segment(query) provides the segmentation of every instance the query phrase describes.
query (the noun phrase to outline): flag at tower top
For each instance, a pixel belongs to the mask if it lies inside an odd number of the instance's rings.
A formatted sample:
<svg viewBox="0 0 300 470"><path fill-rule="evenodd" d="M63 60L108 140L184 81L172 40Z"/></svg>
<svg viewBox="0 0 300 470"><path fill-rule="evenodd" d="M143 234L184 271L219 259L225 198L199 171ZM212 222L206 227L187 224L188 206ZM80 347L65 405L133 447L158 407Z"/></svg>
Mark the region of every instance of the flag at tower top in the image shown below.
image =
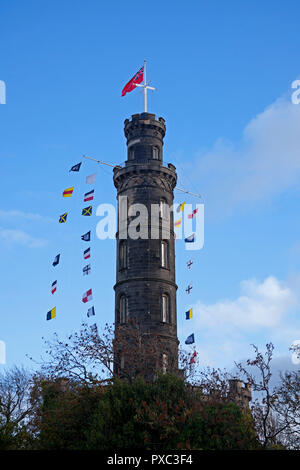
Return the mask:
<svg viewBox="0 0 300 470"><path fill-rule="evenodd" d="M140 68L140 69L131 79L124 87L122 91L122 95L120 96L125 96L126 94L127 93L132 91L136 88L136 84L140 84L143 80L144 68L144 66Z"/></svg>

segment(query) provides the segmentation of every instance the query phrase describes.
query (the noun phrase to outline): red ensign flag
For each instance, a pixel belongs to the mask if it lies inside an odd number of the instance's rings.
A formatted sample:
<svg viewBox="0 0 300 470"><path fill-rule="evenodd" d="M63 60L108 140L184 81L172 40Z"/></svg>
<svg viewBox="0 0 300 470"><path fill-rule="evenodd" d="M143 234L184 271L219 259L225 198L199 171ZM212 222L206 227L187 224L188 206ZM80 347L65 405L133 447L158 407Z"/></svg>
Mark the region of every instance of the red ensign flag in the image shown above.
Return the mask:
<svg viewBox="0 0 300 470"><path fill-rule="evenodd" d="M122 95L120 96L125 96L126 94L126 93L130 92L136 88L136 84L140 84L143 80L144 67L142 67L135 75L124 87L122 91Z"/></svg>

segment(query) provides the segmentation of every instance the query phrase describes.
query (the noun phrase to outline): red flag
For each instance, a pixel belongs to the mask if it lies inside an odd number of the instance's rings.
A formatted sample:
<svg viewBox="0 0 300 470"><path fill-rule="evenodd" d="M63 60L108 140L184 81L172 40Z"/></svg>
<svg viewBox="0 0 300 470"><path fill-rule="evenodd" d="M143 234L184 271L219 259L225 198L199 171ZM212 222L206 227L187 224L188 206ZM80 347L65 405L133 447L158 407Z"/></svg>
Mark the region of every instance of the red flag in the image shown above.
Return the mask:
<svg viewBox="0 0 300 470"><path fill-rule="evenodd" d="M127 93L132 91L136 88L136 84L140 84L143 80L144 67L142 67L135 75L124 87L122 91L122 95L120 96L125 96L126 94Z"/></svg>
<svg viewBox="0 0 300 470"><path fill-rule="evenodd" d="M192 357L191 355L190 364L191 364L195 362L195 359L197 355L197 353L198 352L194 351Z"/></svg>
<svg viewBox="0 0 300 470"><path fill-rule="evenodd" d="M199 208L195 209L192 213L188 215L188 218L191 219L197 214L198 210L198 209Z"/></svg>
<svg viewBox="0 0 300 470"><path fill-rule="evenodd" d="M92 289L90 289L84 293L82 299L83 303L85 303L91 300L92 300L93 296L92 298Z"/></svg>

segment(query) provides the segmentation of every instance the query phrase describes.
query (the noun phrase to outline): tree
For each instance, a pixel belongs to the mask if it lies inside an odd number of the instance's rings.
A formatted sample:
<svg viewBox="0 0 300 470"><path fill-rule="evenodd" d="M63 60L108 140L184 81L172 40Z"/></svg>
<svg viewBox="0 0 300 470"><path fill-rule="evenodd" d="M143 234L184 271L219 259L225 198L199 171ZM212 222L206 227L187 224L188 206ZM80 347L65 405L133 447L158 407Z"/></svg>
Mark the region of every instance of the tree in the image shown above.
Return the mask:
<svg viewBox="0 0 300 470"><path fill-rule="evenodd" d="M264 355L254 346L255 358L247 361L246 366L236 364L240 376L247 382L246 387L225 370L213 369L198 370L195 353L180 352L180 362L183 373L181 379L185 385L185 398L173 407L162 400L152 401L153 395L158 378L151 384L139 385L135 377L147 378L147 357L157 362L161 348L157 336L145 342L140 330L134 325L118 329L118 336L114 339L113 328L107 325L101 335L96 328L83 324L80 331L68 337L68 341L62 341L56 335L53 342L47 342L49 358L41 363L42 381L37 380L35 404L40 402L35 413L35 432L43 428L43 435L55 416L58 423L69 422L71 436L74 429L84 430L90 437L82 437L87 446L97 446L99 442L125 442L129 446L131 432L132 439L137 439L137 428L144 436L150 446L164 445L165 438L174 445L205 447L208 443L199 439L189 441L181 426L182 422L187 430L194 426L201 431L203 423L219 431L212 434L218 437L217 447L235 448L254 448L257 443L253 433L254 429L263 448L299 448L299 373L284 374L276 388L271 387L271 364L274 346L268 343ZM228 426L232 439L223 437L223 428L216 424L224 422L224 414L231 417ZM120 353L124 355L132 354L131 369L124 367ZM143 403L137 403L133 397L139 386L145 395ZM49 397L48 388L55 394L55 400L50 400L52 408L44 408L45 397ZM248 407L250 387L256 395L251 406L251 416ZM79 423L88 423L91 415L95 423L86 428ZM119 377L126 380L119 383L113 374L117 369ZM116 435L107 431L107 423L111 423ZM68 445L65 439L69 434L64 430L61 441ZM118 400L116 390L127 398ZM141 365L145 366L146 373L139 375ZM86 399L83 407L81 403L83 394ZM237 442L236 435L245 437ZM232 383L238 383L238 387L231 387ZM95 408L101 411L95 416ZM231 426L231 422L240 424ZM215 445L210 441L211 449ZM128 423L126 428L123 419ZM133 399L134 406L129 403ZM154 376L148 382L154 381Z"/></svg>
<svg viewBox="0 0 300 470"><path fill-rule="evenodd" d="M113 328L106 323L103 333L99 336L97 328L83 323L81 329L68 337L66 341L60 339L55 332L53 341L45 340L46 350L46 358L43 358L41 363L33 361L41 367L41 375L46 378L51 379L62 377L86 385L108 380L112 378L113 374Z"/></svg>
<svg viewBox="0 0 300 470"><path fill-rule="evenodd" d="M19 368L15 366L11 369L5 371L0 374L0 448L7 449L18 447L26 447L26 442L29 438L29 434L26 430L26 426L33 408L30 393L32 378L31 374L22 367Z"/></svg>
<svg viewBox="0 0 300 470"><path fill-rule="evenodd" d="M161 360L162 341L157 335L151 335L142 332L136 323L132 322L128 324L119 326L115 336L112 326L106 324L102 332L98 332L97 328L83 323L81 329L68 337L67 341L61 340L56 333L52 341L46 340L46 356L40 364L42 374L46 377L63 377L78 381L83 384L89 384L111 380L115 374L131 382L136 377L140 375L147 379ZM181 360L188 374L191 372L190 361L190 354L181 352ZM176 364L169 362L168 369L172 371L177 368L177 360ZM130 356L130 361L126 361Z"/></svg>
<svg viewBox="0 0 300 470"><path fill-rule="evenodd" d="M130 383L117 379L106 386L100 385L87 386L64 382L60 379L52 383L44 383L40 441L40 449L78 449L87 450L128 449L143 449L159 451L179 449L247 449L258 447L251 421L235 403L209 401L203 400L202 395L177 376L167 374L158 376L155 382L147 383L140 377Z"/></svg>
<svg viewBox="0 0 300 470"><path fill-rule="evenodd" d="M271 364L273 356L274 347L272 343L267 343L265 352L261 353L255 345L253 345L255 356L253 360L247 360L247 368L240 363L236 365L239 371L247 380L251 385L253 391L258 395L253 402L251 409L256 431L263 448L282 447L300 449L300 404L299 400L300 394L300 376L299 371L290 373L281 374L279 384L272 387L271 384L272 371Z"/></svg>

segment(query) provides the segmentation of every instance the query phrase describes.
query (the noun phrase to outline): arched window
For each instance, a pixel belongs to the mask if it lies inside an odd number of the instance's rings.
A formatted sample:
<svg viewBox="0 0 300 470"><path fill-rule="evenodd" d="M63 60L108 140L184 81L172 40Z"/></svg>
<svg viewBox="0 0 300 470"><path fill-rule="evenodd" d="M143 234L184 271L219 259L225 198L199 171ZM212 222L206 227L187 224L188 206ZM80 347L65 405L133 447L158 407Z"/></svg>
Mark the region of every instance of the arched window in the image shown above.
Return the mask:
<svg viewBox="0 0 300 470"><path fill-rule="evenodd" d="M127 241L125 240L121 240L119 246L119 269L123 269L127 268Z"/></svg>
<svg viewBox="0 0 300 470"><path fill-rule="evenodd" d="M128 215L128 200L127 196L119 196L118 200L119 204L119 223L126 221L127 221Z"/></svg>
<svg viewBox="0 0 300 470"><path fill-rule="evenodd" d="M159 159L160 157L160 152L158 147L153 147L152 149L152 153L153 159Z"/></svg>
<svg viewBox="0 0 300 470"><path fill-rule="evenodd" d="M121 354L120 361L120 368L123 369L124 369L125 365L125 359L124 354Z"/></svg>
<svg viewBox="0 0 300 470"><path fill-rule="evenodd" d="M169 267L169 245L167 241L161 241L161 267L168 269Z"/></svg>
<svg viewBox="0 0 300 470"><path fill-rule="evenodd" d="M166 374L167 370L168 363L168 359L167 354L163 353L162 358L162 373L165 374Z"/></svg>
<svg viewBox="0 0 300 470"><path fill-rule="evenodd" d="M162 297L162 322L166 323L170 323L170 304L169 295L167 294L163 294Z"/></svg>
<svg viewBox="0 0 300 470"><path fill-rule="evenodd" d="M120 297L119 306L119 315L120 323L126 323L127 319L127 299L125 295L121 295Z"/></svg>
<svg viewBox="0 0 300 470"><path fill-rule="evenodd" d="M160 217L163 219L168 219L169 217L169 207L166 199L165 198L161 198L160 201Z"/></svg>

